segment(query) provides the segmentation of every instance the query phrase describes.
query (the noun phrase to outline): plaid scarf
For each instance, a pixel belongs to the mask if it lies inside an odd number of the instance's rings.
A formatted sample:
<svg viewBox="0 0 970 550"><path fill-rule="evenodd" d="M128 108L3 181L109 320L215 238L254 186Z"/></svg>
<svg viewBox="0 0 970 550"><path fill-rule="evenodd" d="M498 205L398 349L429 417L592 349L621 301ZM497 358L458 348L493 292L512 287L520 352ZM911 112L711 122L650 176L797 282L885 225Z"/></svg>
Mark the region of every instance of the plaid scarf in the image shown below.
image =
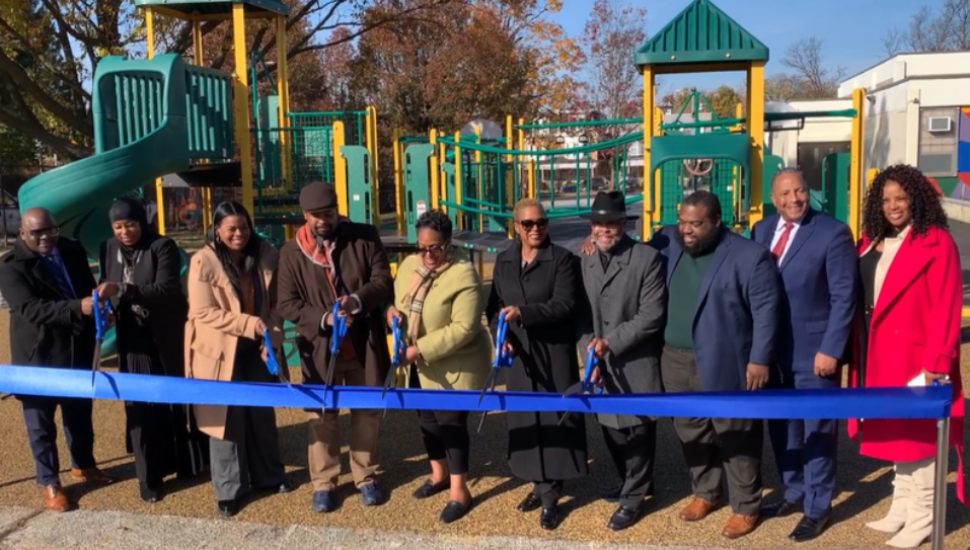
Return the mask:
<svg viewBox="0 0 970 550"><path fill-rule="evenodd" d="M336 245L335 241L324 241L321 246L306 224L299 228L296 234L296 240L300 249L309 260L325 270L325 279L333 300L331 304L339 299L339 294L337 288L341 285L339 275L334 267L333 254ZM356 354L353 348L351 338L342 341L339 352L340 358L344 360L352 360L356 358Z"/></svg>
<svg viewBox="0 0 970 550"><path fill-rule="evenodd" d="M452 263L450 256L444 260L436 269L429 269L422 264L413 272L408 293L404 296L404 304L408 309L408 341L413 344L417 339L424 303L435 279L439 277Z"/></svg>

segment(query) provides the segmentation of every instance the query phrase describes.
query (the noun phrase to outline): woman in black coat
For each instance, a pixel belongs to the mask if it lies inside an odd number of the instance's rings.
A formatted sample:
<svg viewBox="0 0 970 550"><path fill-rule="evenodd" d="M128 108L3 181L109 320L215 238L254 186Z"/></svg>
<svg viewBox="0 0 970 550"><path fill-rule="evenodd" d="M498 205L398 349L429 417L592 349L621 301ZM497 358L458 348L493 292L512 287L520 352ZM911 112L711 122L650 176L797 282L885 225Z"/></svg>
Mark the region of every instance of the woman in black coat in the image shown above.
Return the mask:
<svg viewBox="0 0 970 550"><path fill-rule="evenodd" d="M541 204L532 199L521 199L514 209L516 244L497 256L487 314L492 322L503 311L509 324L508 339L515 357L508 379L508 391L520 391L562 393L579 380L576 328L582 309L580 303L581 281L576 257L564 248L551 244L548 235L548 220ZM583 415L569 415L559 425L560 415L555 412L509 412L507 416L509 435L509 464L514 476L534 483L534 489L517 507L520 512L527 512L542 507L539 524L545 529L555 529L561 519L557 503L565 480L587 475L585 425Z"/></svg>
<svg viewBox="0 0 970 550"><path fill-rule="evenodd" d="M187 301L180 282L181 257L174 241L154 234L149 227L145 211L140 203L132 199L123 198L115 202L108 212L114 236L103 243L100 250L101 282L98 288L101 299L111 299L115 303L117 344L120 372L184 377L183 358L184 325L187 315ZM134 402L126 402L127 430L128 439L135 456L135 465L142 499L153 503L161 498L160 486L165 475L176 471L194 473L191 467L185 465L189 447L184 409L180 406Z"/></svg>

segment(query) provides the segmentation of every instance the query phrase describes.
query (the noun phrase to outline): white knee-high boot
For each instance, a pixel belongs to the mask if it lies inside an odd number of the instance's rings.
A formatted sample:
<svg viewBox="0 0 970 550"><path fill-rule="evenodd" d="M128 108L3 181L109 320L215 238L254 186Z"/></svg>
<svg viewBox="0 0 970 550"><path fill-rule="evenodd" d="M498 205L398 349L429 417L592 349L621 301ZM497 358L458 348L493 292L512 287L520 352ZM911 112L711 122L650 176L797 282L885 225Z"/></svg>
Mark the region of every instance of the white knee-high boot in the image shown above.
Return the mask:
<svg viewBox="0 0 970 550"><path fill-rule="evenodd" d="M894 477L892 483L894 488L892 496L891 506L886 516L878 520L865 523L867 527L881 532L894 533L902 529L906 522L909 496L912 485L911 475L902 473L899 468L898 464L894 464Z"/></svg>
<svg viewBox="0 0 970 550"><path fill-rule="evenodd" d="M906 520L905 524L899 532L887 542L888 545L899 548L914 548L923 543L932 534L935 459L931 458L925 460L907 463L902 463L911 471L912 487L908 501Z"/></svg>

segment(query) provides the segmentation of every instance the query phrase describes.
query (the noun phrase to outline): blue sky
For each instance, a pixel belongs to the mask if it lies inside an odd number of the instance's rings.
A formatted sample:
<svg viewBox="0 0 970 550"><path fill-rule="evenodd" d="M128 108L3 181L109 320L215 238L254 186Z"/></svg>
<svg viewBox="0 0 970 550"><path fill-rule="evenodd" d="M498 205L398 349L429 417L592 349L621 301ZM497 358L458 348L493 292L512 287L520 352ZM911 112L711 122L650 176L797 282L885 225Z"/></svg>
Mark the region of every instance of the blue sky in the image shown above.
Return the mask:
<svg viewBox="0 0 970 550"><path fill-rule="evenodd" d="M823 42L823 59L828 65L845 67L847 76L861 71L883 60L882 38L887 30L898 27L905 28L912 14L925 4L937 12L944 0L714 0L715 4L769 47L770 60L766 68L767 76L787 72L781 61L791 43L814 35ZM710 73L689 75L665 76L660 80L662 94L687 86L709 89L723 83L737 87L743 79L743 73ZM689 0L614 0L621 4L634 4L646 8L646 30L648 35L654 34L689 4ZM563 10L552 17L571 37L580 38L592 0L564 0Z"/></svg>

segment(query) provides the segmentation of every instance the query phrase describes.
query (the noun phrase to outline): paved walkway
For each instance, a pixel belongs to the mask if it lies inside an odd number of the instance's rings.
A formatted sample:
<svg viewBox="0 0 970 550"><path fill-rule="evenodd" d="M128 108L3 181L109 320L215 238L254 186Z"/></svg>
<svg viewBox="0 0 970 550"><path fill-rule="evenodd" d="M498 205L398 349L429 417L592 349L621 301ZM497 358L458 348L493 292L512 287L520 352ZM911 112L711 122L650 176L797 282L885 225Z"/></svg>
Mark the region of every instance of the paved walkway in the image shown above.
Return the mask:
<svg viewBox="0 0 970 550"><path fill-rule="evenodd" d="M714 547L636 545L539 539L523 537L424 535L411 532L291 525L287 527L245 522L187 518L163 515L147 515L125 512L80 510L64 514L57 514L18 506L0 506L0 548L60 549L65 548L123 548L128 550L156 548L229 548L233 550L300 549L316 548L366 550L385 550L401 548L419 548L423 550L562 550L579 548L616 550L674 548L684 550L714 550Z"/></svg>

